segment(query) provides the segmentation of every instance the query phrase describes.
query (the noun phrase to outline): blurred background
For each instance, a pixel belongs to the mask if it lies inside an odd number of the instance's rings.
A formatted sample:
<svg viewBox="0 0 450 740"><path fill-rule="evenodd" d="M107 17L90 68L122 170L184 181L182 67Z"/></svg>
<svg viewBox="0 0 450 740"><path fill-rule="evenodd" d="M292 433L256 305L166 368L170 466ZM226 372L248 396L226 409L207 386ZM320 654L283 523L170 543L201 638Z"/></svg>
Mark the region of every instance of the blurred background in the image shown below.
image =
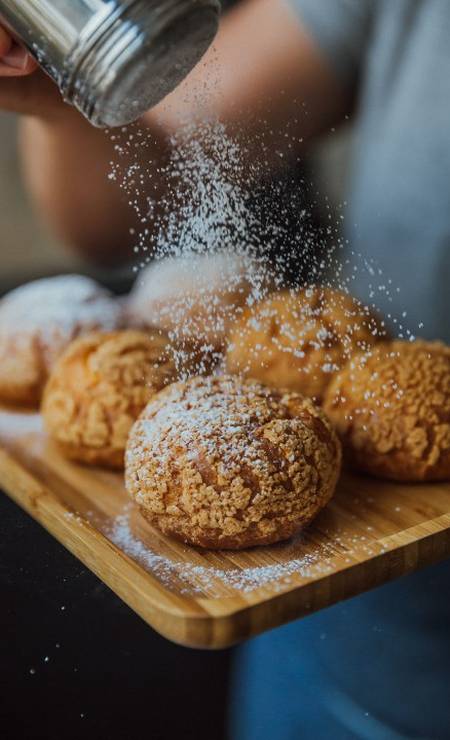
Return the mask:
<svg viewBox="0 0 450 740"><path fill-rule="evenodd" d="M0 113L0 202L1 224L0 236L1 272L1 286L3 290L35 277L79 268L79 261L66 250L61 249L34 216L21 181L16 144L16 116Z"/></svg>

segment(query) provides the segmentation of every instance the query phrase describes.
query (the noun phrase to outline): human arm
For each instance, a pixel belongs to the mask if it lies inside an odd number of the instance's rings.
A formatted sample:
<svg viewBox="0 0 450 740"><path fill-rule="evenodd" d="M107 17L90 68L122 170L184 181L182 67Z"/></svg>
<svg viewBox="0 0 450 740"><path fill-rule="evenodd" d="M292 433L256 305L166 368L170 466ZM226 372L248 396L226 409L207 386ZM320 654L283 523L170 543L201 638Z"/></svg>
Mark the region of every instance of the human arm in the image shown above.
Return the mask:
<svg viewBox="0 0 450 740"><path fill-rule="evenodd" d="M180 115L185 119L198 117L198 92L205 84L208 90L203 107L203 115L216 116L256 145L269 136L273 137L273 148L287 144L284 132L288 123L297 118L296 139L299 146L338 121L350 106L352 94L342 84L310 35L284 0L246 0L225 17L214 45L187 80L162 103L144 116L142 123L148 130L154 145L142 150L142 156L153 161L154 172L166 156L169 136L177 128ZM111 140L102 132L92 128L74 111L63 104L54 86L41 72L16 80L0 80L0 106L22 112L21 149L25 176L32 197L43 217L65 242L99 262L110 263L127 256L130 240L128 232L134 216L120 190L106 178L113 155ZM207 84L215 74L218 80L212 85Z"/></svg>

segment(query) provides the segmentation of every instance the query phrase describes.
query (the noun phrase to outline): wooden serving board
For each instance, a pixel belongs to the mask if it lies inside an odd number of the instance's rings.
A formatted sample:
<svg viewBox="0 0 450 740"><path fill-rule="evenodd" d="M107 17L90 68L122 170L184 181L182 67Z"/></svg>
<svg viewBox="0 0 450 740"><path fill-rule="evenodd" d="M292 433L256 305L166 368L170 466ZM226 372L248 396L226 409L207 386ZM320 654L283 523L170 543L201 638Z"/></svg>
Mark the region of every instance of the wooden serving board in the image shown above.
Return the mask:
<svg viewBox="0 0 450 740"><path fill-rule="evenodd" d="M450 556L450 484L409 486L380 482L366 477L344 476L333 501L306 532L290 543L236 553L203 551L184 546L162 535L141 518L127 498L120 475L79 466L66 461L46 438L38 415L0 410L0 486L100 578L150 625L167 638L186 646L208 648L222 648L367 590L396 577Z"/></svg>

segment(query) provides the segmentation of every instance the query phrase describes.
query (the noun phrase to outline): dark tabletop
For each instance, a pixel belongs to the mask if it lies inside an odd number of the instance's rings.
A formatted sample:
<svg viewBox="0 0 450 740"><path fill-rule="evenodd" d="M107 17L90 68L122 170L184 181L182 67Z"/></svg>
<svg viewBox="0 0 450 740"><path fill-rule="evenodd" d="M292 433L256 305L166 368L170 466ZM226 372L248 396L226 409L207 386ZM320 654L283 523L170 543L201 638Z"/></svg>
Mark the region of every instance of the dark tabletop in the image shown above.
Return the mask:
<svg viewBox="0 0 450 740"><path fill-rule="evenodd" d="M150 738L154 740L176 739L219 740L225 737L225 718L230 652L204 652L177 647L159 636L136 615L100 581L43 529L0 492L0 734L3 740L17 739L74 740L95 738L101 740Z"/></svg>

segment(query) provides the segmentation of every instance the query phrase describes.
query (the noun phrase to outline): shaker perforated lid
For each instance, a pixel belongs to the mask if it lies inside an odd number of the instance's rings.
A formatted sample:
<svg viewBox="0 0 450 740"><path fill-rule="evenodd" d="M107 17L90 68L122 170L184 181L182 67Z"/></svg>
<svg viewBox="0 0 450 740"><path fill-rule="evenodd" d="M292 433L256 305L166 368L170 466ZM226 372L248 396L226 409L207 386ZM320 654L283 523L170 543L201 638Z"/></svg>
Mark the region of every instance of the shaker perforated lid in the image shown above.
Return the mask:
<svg viewBox="0 0 450 740"><path fill-rule="evenodd" d="M147 0L141 1L133 4L114 21L86 51L78 49L82 58L78 66L77 75L70 80L69 97L93 124L99 126L120 126L135 120L161 100L177 86L193 68L208 48L217 31L220 5L214 0L164 0L153 4Z"/></svg>

